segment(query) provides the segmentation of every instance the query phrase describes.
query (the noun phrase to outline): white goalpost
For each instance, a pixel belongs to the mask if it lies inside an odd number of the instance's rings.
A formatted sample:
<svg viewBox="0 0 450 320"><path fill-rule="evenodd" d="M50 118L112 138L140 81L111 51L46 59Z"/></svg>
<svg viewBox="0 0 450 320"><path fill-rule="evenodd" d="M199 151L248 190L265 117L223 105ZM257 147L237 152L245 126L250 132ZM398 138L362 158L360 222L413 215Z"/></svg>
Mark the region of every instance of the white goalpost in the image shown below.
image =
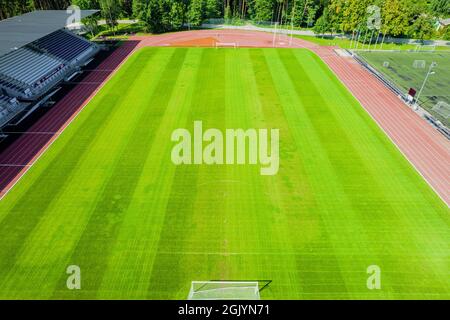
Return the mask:
<svg viewBox="0 0 450 320"><path fill-rule="evenodd" d="M286 47L292 44L293 32L293 23L291 23L291 30L286 29L282 29L277 21L275 24L274 22L274 26L272 29L272 47L276 48L277 47Z"/></svg>
<svg viewBox="0 0 450 320"><path fill-rule="evenodd" d="M419 44L415 47L414 51L416 52L425 51L434 52L436 49L436 45L431 45Z"/></svg>
<svg viewBox="0 0 450 320"><path fill-rule="evenodd" d="M215 48L238 48L238 44L235 42L215 42Z"/></svg>
<svg viewBox="0 0 450 320"><path fill-rule="evenodd" d="M192 281L190 291L188 296L188 300L260 300L259 287L259 283L256 281Z"/></svg>

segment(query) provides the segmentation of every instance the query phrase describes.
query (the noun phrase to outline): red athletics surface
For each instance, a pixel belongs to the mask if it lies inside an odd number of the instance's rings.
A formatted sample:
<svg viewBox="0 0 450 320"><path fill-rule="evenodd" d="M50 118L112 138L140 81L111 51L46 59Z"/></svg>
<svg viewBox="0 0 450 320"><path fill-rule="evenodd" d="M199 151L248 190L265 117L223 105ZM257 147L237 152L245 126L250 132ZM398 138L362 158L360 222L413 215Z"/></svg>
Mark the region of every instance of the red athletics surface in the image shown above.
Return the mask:
<svg viewBox="0 0 450 320"><path fill-rule="evenodd" d="M407 106L379 81L351 58L338 56L334 51L337 47L321 47L307 41L295 38L291 39L285 35L254 31L219 29L221 30L205 30L181 32L152 36L137 36L131 38L133 45L126 44L96 69L114 69L127 57L136 45L140 47L151 46L190 46L207 47L214 46L218 43L235 43L240 47L276 47L307 48L313 51L327 64L406 157L443 200L450 206L450 142ZM44 142L43 135L25 134L0 155L0 189L3 196L35 160L58 135L53 135ZM34 125L28 132L47 132L52 130L60 133L96 92L98 85L78 85L38 122L41 126ZM87 77L84 81L105 81L107 77L96 78L95 72ZM18 164L26 167L15 167ZM48 114L55 114L54 118Z"/></svg>
<svg viewBox="0 0 450 320"><path fill-rule="evenodd" d="M137 41L129 41L116 50L95 69L88 74L85 78L57 103L41 118L0 154L0 197L4 196L29 168L34 162L50 145L89 101L120 65L133 51L137 46Z"/></svg>

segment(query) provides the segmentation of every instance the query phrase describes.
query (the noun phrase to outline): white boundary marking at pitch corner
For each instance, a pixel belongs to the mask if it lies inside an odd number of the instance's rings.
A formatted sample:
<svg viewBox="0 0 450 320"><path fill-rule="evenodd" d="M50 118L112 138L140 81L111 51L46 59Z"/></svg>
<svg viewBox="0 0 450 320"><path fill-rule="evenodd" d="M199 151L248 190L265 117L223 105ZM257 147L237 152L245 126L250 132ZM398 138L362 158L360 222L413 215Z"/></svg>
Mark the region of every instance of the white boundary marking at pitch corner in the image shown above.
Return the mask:
<svg viewBox="0 0 450 320"><path fill-rule="evenodd" d="M61 136L64 131L78 116L92 100L96 97L98 93L110 80L117 72L121 68L123 64L127 62L130 57L140 48L138 44L125 58L113 71L101 84L91 95L88 99L85 100L81 106L71 118L67 121L63 125L53 136L51 140L47 143L31 161L32 162L24 166L24 171L18 175L17 179L8 187L0 197L0 201L4 199L4 198L14 187L26 174L29 170L41 157L57 139L57 138Z"/></svg>

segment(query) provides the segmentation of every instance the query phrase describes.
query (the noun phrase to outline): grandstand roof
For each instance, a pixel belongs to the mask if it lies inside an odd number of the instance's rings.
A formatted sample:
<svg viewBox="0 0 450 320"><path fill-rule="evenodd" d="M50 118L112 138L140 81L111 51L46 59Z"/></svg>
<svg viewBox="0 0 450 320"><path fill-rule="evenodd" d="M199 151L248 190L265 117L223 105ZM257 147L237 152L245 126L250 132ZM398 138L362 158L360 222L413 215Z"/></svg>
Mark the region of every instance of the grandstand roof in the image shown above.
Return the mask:
<svg viewBox="0 0 450 320"><path fill-rule="evenodd" d="M19 48L26 45L51 33L67 26L67 21L71 14L66 12L66 10L38 10L19 16L14 17L0 21L0 56L5 54L16 48ZM81 18L85 18L96 13L99 10L81 10Z"/></svg>

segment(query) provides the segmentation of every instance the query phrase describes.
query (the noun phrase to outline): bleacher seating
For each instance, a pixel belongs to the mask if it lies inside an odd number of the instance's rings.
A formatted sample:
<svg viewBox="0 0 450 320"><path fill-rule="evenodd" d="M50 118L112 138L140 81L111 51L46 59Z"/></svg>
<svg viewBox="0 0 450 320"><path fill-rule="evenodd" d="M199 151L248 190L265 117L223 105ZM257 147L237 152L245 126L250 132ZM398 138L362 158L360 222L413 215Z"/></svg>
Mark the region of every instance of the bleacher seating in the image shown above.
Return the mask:
<svg viewBox="0 0 450 320"><path fill-rule="evenodd" d="M33 46L40 49L44 52L63 60L69 63L75 61L73 60L79 61L88 53L96 49L96 46L88 41L69 32L62 30L58 30L32 43L31 46Z"/></svg>
<svg viewBox="0 0 450 320"><path fill-rule="evenodd" d="M0 74L16 81L26 87L34 86L40 83L45 76L64 66L62 62L47 55L37 53L27 48L20 48L0 58Z"/></svg>
<svg viewBox="0 0 450 320"><path fill-rule="evenodd" d="M22 104L18 102L16 98L7 97L7 96L0 95L0 127L2 127L12 119L20 112L24 109L25 105Z"/></svg>
<svg viewBox="0 0 450 320"><path fill-rule="evenodd" d="M60 82L77 71L80 66L81 66L94 56L99 50L98 46L86 40L67 31L59 30L20 48L0 57L0 92L24 100L35 100L49 91Z"/></svg>
<svg viewBox="0 0 450 320"><path fill-rule="evenodd" d="M94 57L100 50L99 46L73 33L66 28L68 23L66 10L38 10L21 16L0 21L0 129L12 121L19 123L43 105L48 105L51 98L58 91L58 86L65 81L71 81ZM81 10L81 16L86 17L95 14L97 10ZM5 136L0 131L0 137Z"/></svg>

